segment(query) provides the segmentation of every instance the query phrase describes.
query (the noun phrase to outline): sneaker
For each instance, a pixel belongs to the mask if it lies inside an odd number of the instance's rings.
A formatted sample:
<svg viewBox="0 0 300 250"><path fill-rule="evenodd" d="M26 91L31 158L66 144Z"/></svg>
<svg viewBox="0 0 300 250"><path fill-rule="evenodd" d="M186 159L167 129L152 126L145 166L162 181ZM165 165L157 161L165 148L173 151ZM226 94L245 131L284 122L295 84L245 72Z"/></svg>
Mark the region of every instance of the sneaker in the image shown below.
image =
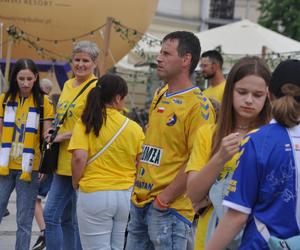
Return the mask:
<svg viewBox="0 0 300 250"><path fill-rule="evenodd" d="M45 236L41 235L40 235L37 240L32 249L33 250L40 250L44 249L46 245L45 242Z"/></svg>
<svg viewBox="0 0 300 250"><path fill-rule="evenodd" d="M3 216L4 217L5 217L9 215L10 215L10 213L8 209L7 208Z"/></svg>

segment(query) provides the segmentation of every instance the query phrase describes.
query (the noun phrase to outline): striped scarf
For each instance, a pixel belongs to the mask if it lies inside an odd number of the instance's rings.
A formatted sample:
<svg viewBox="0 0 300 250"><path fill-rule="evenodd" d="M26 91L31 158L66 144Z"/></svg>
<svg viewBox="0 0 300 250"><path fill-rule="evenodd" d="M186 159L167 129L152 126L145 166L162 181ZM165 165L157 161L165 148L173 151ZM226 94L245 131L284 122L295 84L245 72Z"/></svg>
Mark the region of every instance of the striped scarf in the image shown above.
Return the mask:
<svg viewBox="0 0 300 250"><path fill-rule="evenodd" d="M13 155L17 155L22 149L22 164L21 162L22 173L19 179L26 181L31 181L31 176L34 160L34 156L35 152L34 147L38 138L39 116L37 109L34 105L33 95L28 96L29 107L27 113L27 115L23 142L13 142L13 136L15 132L16 126L15 122L16 118L17 109L20 105L20 101L12 103L7 102L4 112L3 124L0 153L0 174L5 176L9 174L9 163ZM17 95L16 100L20 100Z"/></svg>

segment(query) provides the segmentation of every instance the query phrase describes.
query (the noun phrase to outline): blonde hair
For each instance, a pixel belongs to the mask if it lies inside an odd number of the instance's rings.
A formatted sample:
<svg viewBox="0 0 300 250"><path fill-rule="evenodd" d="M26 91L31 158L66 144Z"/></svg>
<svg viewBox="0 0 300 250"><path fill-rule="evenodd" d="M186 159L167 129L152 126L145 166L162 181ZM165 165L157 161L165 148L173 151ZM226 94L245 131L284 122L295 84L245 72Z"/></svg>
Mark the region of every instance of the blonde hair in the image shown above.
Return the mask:
<svg viewBox="0 0 300 250"><path fill-rule="evenodd" d="M281 97L273 100L272 103L272 113L275 120L284 126L289 128L299 124L300 120L300 102L298 102L295 98L295 96L300 96L300 87L294 84L287 83L282 86L281 91L285 95Z"/></svg>

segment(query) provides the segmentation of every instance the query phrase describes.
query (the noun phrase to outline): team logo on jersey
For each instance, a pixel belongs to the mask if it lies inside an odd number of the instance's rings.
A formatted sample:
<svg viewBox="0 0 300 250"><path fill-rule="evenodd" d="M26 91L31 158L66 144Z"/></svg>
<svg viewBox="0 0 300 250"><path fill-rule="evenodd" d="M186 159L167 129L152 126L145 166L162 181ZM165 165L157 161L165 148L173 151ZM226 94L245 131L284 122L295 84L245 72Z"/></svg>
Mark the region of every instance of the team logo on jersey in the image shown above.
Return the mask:
<svg viewBox="0 0 300 250"><path fill-rule="evenodd" d="M177 118L176 114L172 114L169 118L166 124L168 126L172 126L177 122Z"/></svg>
<svg viewBox="0 0 300 250"><path fill-rule="evenodd" d="M163 152L163 149L147 145L143 145L143 149L142 156L140 161L144 163L146 163L157 166L160 166L160 163Z"/></svg>
<svg viewBox="0 0 300 250"><path fill-rule="evenodd" d="M182 100L174 98L173 101L176 105L177 104L181 105L183 102Z"/></svg>

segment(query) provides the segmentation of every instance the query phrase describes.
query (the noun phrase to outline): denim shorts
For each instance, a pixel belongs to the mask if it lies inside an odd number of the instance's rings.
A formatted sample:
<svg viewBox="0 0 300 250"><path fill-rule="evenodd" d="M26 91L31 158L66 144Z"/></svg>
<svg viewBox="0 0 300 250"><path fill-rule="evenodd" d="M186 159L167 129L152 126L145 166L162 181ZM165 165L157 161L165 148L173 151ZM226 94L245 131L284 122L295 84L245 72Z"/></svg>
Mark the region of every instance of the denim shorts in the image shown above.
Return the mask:
<svg viewBox="0 0 300 250"><path fill-rule="evenodd" d="M52 183L53 175L54 174L50 174L46 176L46 179L41 182L39 187L38 196L39 199L45 199L50 189Z"/></svg>

